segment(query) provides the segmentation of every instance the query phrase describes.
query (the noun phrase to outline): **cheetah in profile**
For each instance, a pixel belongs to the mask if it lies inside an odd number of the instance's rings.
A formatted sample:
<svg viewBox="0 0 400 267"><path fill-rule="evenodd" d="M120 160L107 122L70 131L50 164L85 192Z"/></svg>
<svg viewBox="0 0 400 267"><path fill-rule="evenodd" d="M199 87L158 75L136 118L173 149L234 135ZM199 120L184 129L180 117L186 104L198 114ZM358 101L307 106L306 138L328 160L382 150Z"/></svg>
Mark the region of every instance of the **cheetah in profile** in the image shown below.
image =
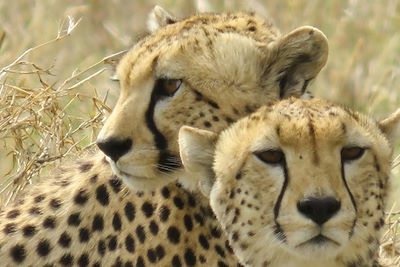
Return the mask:
<svg viewBox="0 0 400 267"><path fill-rule="evenodd" d="M266 102L304 94L310 81L317 75L326 62L328 50L326 38L319 30L311 27L301 27L283 36L266 20L256 15L244 13L226 14L200 14L178 21L158 6L150 15L149 26L152 33L136 44L120 63L118 69L121 91L119 99L98 138L98 146L104 152L61 169L57 173L26 191L14 205L3 208L0 214L0 257L2 266L145 266L236 266L238 262L212 213L207 199L198 192L185 189L175 182L183 172L176 140L180 126L187 125L219 132L233 122L251 112ZM196 185L184 184L188 188Z"/></svg>
<svg viewBox="0 0 400 267"><path fill-rule="evenodd" d="M379 122L361 114L318 99L309 100L289 99L261 109L250 116L240 120L220 135L207 131L188 127L181 128L179 140L182 160L188 174L187 179L194 179L205 195L209 196L212 209L226 234L235 254L244 266L295 267L366 267L379 266L377 259L379 232L384 223L383 218L392 159L393 141L398 136L400 127L400 109L386 119Z"/></svg>

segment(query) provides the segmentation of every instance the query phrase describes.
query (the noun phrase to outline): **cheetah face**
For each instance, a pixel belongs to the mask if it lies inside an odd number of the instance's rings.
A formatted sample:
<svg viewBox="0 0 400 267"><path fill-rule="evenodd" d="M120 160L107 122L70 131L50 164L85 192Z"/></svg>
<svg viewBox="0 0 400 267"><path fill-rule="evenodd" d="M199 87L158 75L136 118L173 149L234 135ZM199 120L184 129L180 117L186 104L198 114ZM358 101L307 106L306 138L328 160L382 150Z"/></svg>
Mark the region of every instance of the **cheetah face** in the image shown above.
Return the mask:
<svg viewBox="0 0 400 267"><path fill-rule="evenodd" d="M382 224L385 195L391 160L391 147L382 131L385 127L366 117L320 100L300 100L290 99L269 107L265 107L249 117L241 120L232 127L222 133L215 148L216 136L191 128L182 128L180 137L181 155L185 168L190 171L187 177L192 177L194 172L198 173L198 183L204 193L209 194L211 206L228 237L235 252L245 265L254 266L262 266L267 263L287 262L288 258L296 258L300 262L318 261L322 264L324 260L345 262L347 254L349 262L364 250L365 254L372 254L377 247L378 231ZM214 182L210 163L213 159L212 150L215 149L213 170L216 178ZM400 111L392 121L400 121ZM209 177L207 182L201 177ZM278 264L266 266L282 266Z"/></svg>
<svg viewBox="0 0 400 267"><path fill-rule="evenodd" d="M326 39L320 31L311 27L302 27L283 37L267 22L258 16L247 14L198 15L179 21L174 20L157 6L153 13L150 25L154 32L137 44L121 61L118 68L118 74L121 84L121 93L114 109L100 133L97 142L98 146L106 155L115 173L123 179L133 189L144 189L158 187L175 179L181 171L181 162L178 151L177 138L179 128L184 125L207 129L218 132L227 127L229 124L267 102L292 95L301 97L310 80L315 77L327 60L327 46Z"/></svg>

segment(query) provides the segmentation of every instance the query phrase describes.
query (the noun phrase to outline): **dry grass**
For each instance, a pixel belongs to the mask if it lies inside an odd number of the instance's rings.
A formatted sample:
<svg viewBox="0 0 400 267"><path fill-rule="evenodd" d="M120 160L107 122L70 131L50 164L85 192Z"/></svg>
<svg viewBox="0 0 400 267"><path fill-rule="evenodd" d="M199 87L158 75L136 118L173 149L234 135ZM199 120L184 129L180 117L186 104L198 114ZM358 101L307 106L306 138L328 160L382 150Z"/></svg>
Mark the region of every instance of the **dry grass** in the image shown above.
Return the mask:
<svg viewBox="0 0 400 267"><path fill-rule="evenodd" d="M348 0L330 0L326 1L306 0L263 1L259 0L239 1L210 1L200 0L194 1L172 0L167 1L95 0L60 1L48 0L39 1L21 0L0 2L0 80L0 178L0 203L7 203L27 184L34 182L40 173L44 173L69 157L75 157L91 146L118 93L109 78L112 73L106 63L114 59L114 54L131 46L144 32L146 15L154 4L160 4L176 14L185 15L198 11L219 11L252 10L275 20L275 24L284 32L305 24L317 26L327 35L330 45L330 57L327 65L313 85L315 95L334 100L379 118L400 106L400 4L398 0L367 1ZM386 266L400 266L399 207L394 206L387 220L388 227L381 248L382 259ZM398 188L400 183L399 168L394 168L393 184ZM395 203L400 190L395 188L391 203ZM397 157L394 167L400 162ZM77 20L68 19L68 15Z"/></svg>

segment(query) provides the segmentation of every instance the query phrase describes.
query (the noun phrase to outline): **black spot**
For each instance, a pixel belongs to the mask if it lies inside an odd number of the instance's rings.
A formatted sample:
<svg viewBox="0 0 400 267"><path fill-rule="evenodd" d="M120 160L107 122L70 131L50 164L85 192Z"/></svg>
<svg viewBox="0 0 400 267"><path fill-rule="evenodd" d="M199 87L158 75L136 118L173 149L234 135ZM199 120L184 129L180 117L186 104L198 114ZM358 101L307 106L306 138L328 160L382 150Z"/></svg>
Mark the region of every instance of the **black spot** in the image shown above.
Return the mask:
<svg viewBox="0 0 400 267"><path fill-rule="evenodd" d="M153 219L150 223L149 228L151 233L155 236L158 234L159 228L157 224Z"/></svg>
<svg viewBox="0 0 400 267"><path fill-rule="evenodd" d="M182 265L181 261L178 255L175 255L172 259L172 266L175 267L181 267Z"/></svg>
<svg viewBox="0 0 400 267"><path fill-rule="evenodd" d="M50 243L47 239L42 239L38 244L36 250L37 254L42 257L43 257L47 256L50 252L51 248Z"/></svg>
<svg viewBox="0 0 400 267"><path fill-rule="evenodd" d="M238 172L235 177L236 180L240 180L242 177L242 173L240 172Z"/></svg>
<svg viewBox="0 0 400 267"><path fill-rule="evenodd" d="M216 109L219 109L219 105L215 102L211 100L208 100L207 103L211 106Z"/></svg>
<svg viewBox="0 0 400 267"><path fill-rule="evenodd" d="M125 246L127 251L131 253L133 253L135 249L135 243L133 237L132 238L131 234L128 234L125 240Z"/></svg>
<svg viewBox="0 0 400 267"><path fill-rule="evenodd" d="M191 207L195 207L196 206L196 202L195 198L191 195L188 195L188 202Z"/></svg>
<svg viewBox="0 0 400 267"><path fill-rule="evenodd" d="M145 267L144 261L142 257L143 256L139 256L136 262L136 267Z"/></svg>
<svg viewBox="0 0 400 267"><path fill-rule="evenodd" d="M113 217L112 224L115 231L120 231L121 229L122 224L121 219L118 213L119 212L115 212Z"/></svg>
<svg viewBox="0 0 400 267"><path fill-rule="evenodd" d="M160 210L160 219L162 222L166 222L168 220L170 213L170 211L168 207L166 206L162 206Z"/></svg>
<svg viewBox="0 0 400 267"><path fill-rule="evenodd" d="M80 228L79 231L79 239L81 243L88 242L88 241L90 237L90 233L88 229L86 228Z"/></svg>
<svg viewBox="0 0 400 267"><path fill-rule="evenodd" d="M229 117L225 117L225 121L229 124L231 124L235 121L233 119Z"/></svg>
<svg viewBox="0 0 400 267"><path fill-rule="evenodd" d="M117 257L116 261L115 261L114 265L111 266L115 267L122 267L122 261L120 257Z"/></svg>
<svg viewBox="0 0 400 267"><path fill-rule="evenodd" d="M5 225L3 231L5 234L9 234L13 233L17 231L16 224L14 223L9 223Z"/></svg>
<svg viewBox="0 0 400 267"><path fill-rule="evenodd" d="M86 190L87 189L80 189L77 194L76 194L74 198L74 202L79 205L83 205L87 202L88 198L88 196Z"/></svg>
<svg viewBox="0 0 400 267"><path fill-rule="evenodd" d="M33 225L27 225L22 228L23 234L26 237L32 237L37 231L35 226Z"/></svg>
<svg viewBox="0 0 400 267"><path fill-rule="evenodd" d="M68 225L73 226L79 226L79 225L81 221L80 217L80 213L76 212L78 213L74 213L69 216L67 221Z"/></svg>
<svg viewBox="0 0 400 267"><path fill-rule="evenodd" d="M96 190L96 198L101 205L106 206L109 204L109 194L108 194L106 186L103 184L99 186L98 186Z"/></svg>
<svg viewBox="0 0 400 267"><path fill-rule="evenodd" d="M79 257L77 262L80 267L88 266L89 262L89 258L87 253L84 253Z"/></svg>
<svg viewBox="0 0 400 267"><path fill-rule="evenodd" d="M177 196L176 195L173 199L175 206L179 209L183 209L184 205L184 203L182 199L179 197Z"/></svg>
<svg viewBox="0 0 400 267"><path fill-rule="evenodd" d="M48 216L43 222L43 226L44 228L53 229L56 227L56 218L53 216Z"/></svg>
<svg viewBox="0 0 400 267"><path fill-rule="evenodd" d="M147 202L144 202L142 206L142 210L145 216L148 218L152 216L154 212L154 208L152 204L151 203L146 201Z"/></svg>
<svg viewBox="0 0 400 267"><path fill-rule="evenodd" d="M161 260L165 255L165 248L164 250L163 246L159 245L156 247L156 254L159 260Z"/></svg>
<svg viewBox="0 0 400 267"><path fill-rule="evenodd" d="M38 203L42 202L45 198L45 195L43 194L39 194L41 195L37 195L34 199L34 203Z"/></svg>
<svg viewBox="0 0 400 267"><path fill-rule="evenodd" d="M98 245L98 252L101 256L105 255L106 249L106 245L104 241L105 240L99 240Z"/></svg>
<svg viewBox="0 0 400 267"><path fill-rule="evenodd" d="M170 197L170 189L169 191L168 186L167 188L166 186L162 188L161 191L162 196L167 199Z"/></svg>
<svg viewBox="0 0 400 267"><path fill-rule="evenodd" d="M93 166L93 164L89 162L86 162L79 165L79 170L83 173L88 172Z"/></svg>
<svg viewBox="0 0 400 267"><path fill-rule="evenodd" d="M196 257L192 249L188 248L185 251L184 257L186 264L190 266L194 266L196 263Z"/></svg>
<svg viewBox="0 0 400 267"><path fill-rule="evenodd" d="M227 240L225 240L225 247L228 252L233 255L234 253L234 252L230 245L229 246L229 241Z"/></svg>
<svg viewBox="0 0 400 267"><path fill-rule="evenodd" d="M12 258L16 263L20 263L24 261L26 257L26 251L23 245L16 245L10 249L10 255Z"/></svg>
<svg viewBox="0 0 400 267"><path fill-rule="evenodd" d="M209 243L206 237L202 234L200 234L198 239L200 243L200 244L204 249L208 250L210 246L209 247Z"/></svg>
<svg viewBox="0 0 400 267"><path fill-rule="evenodd" d="M193 223L192 219L189 215L185 215L184 218L184 224L187 230L190 231L193 229Z"/></svg>
<svg viewBox="0 0 400 267"><path fill-rule="evenodd" d="M202 255L200 255L199 258L200 263L204 263L203 264L206 262L206 258Z"/></svg>
<svg viewBox="0 0 400 267"><path fill-rule="evenodd" d="M67 253L68 254L65 254L60 258L59 263L64 266L72 266L73 262L73 256L71 254Z"/></svg>
<svg viewBox="0 0 400 267"><path fill-rule="evenodd" d="M115 193L119 193L121 191L122 183L120 179L118 177L114 176L112 177L114 178L110 179L109 183Z"/></svg>
<svg viewBox="0 0 400 267"><path fill-rule="evenodd" d="M221 231L215 227L211 229L211 235L216 238L220 238L221 236Z"/></svg>
<svg viewBox="0 0 400 267"><path fill-rule="evenodd" d="M42 214L42 210L38 207L33 207L29 209L29 213L32 215L40 215Z"/></svg>
<svg viewBox="0 0 400 267"><path fill-rule="evenodd" d="M203 123L206 128L209 128L213 125L208 121L204 121Z"/></svg>
<svg viewBox="0 0 400 267"><path fill-rule="evenodd" d="M104 228L104 222L103 218L100 214L96 214L93 219L92 226L92 231L102 231Z"/></svg>
<svg viewBox="0 0 400 267"><path fill-rule="evenodd" d="M197 213L195 213L194 216L195 221L199 223L200 225L204 225L204 221L203 216Z"/></svg>
<svg viewBox="0 0 400 267"><path fill-rule="evenodd" d="M111 236L108 242L108 247L110 251L114 251L117 247L117 237L115 236Z"/></svg>
<svg viewBox="0 0 400 267"><path fill-rule="evenodd" d="M225 252L223 248L217 244L216 244L214 248L215 248L215 250L220 256L224 258L225 256Z"/></svg>
<svg viewBox="0 0 400 267"><path fill-rule="evenodd" d="M13 209L15 210L12 210L8 212L6 217L10 219L13 219L19 216L20 215L20 211L17 209Z"/></svg>
<svg viewBox="0 0 400 267"><path fill-rule="evenodd" d="M136 234L138 238L141 243L145 243L144 242L146 238L145 232L143 226L139 225L140 226L137 226L136 230Z"/></svg>
<svg viewBox="0 0 400 267"><path fill-rule="evenodd" d="M61 247L66 248L68 248L70 246L71 242L71 238L67 232L63 232L60 237L58 241L58 243Z"/></svg>
<svg viewBox="0 0 400 267"><path fill-rule="evenodd" d="M124 208L125 214L127 218L130 222L134 220L135 216L135 207L131 202L127 202Z"/></svg>
<svg viewBox="0 0 400 267"><path fill-rule="evenodd" d="M148 249L147 253L147 257L148 259L151 263L155 263L157 261L157 257L154 250L152 249Z"/></svg>
<svg viewBox="0 0 400 267"><path fill-rule="evenodd" d="M90 181L93 185L94 184L96 183L98 179L98 175L97 174L93 175L90 179Z"/></svg>
<svg viewBox="0 0 400 267"><path fill-rule="evenodd" d="M180 234L179 229L174 226L170 226L167 231L167 236L170 242L174 244L178 244L180 240Z"/></svg>
<svg viewBox="0 0 400 267"><path fill-rule="evenodd" d="M131 261L127 261L125 264L125 267L133 267L133 263Z"/></svg>
<svg viewBox="0 0 400 267"><path fill-rule="evenodd" d="M220 120L217 116L213 115L215 116L212 116L213 121L218 122Z"/></svg>
<svg viewBox="0 0 400 267"><path fill-rule="evenodd" d="M51 199L49 203L50 207L55 210L59 208L60 208L61 204L61 201L59 199L55 198L53 199Z"/></svg>
<svg viewBox="0 0 400 267"><path fill-rule="evenodd" d="M222 261L218 261L218 267L229 267L227 264Z"/></svg>

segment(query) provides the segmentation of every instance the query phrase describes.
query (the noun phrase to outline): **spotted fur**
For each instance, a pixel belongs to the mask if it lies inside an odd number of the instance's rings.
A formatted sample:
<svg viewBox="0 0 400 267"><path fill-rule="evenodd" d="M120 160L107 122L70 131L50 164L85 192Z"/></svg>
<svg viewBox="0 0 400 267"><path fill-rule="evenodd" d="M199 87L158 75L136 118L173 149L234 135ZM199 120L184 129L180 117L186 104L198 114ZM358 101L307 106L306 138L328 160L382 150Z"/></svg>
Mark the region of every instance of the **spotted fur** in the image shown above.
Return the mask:
<svg viewBox="0 0 400 267"><path fill-rule="evenodd" d="M21 198L11 206L2 208L0 215L0 257L2 266L157 266L234 266L238 264L206 201L199 193L189 192L175 182L182 172L178 150L177 139L178 129L185 124L218 132L241 117L251 112L263 103L292 95L300 96L304 93L309 81L314 78L326 62L327 54L326 39L320 31L311 27L303 27L283 36L266 20L256 15L244 13L230 14L199 14L179 21L157 6L151 15L150 27L153 32L133 47L122 60L118 68L118 78L121 84L121 95L112 113L101 132L98 142L109 154L107 158L101 153L69 166L23 193ZM162 80L182 80L179 90L172 95L160 93Z"/></svg>
<svg viewBox="0 0 400 267"><path fill-rule="evenodd" d="M218 142L216 134L187 127L182 129L180 135L181 156L190 180L199 173L198 181L203 193L210 198L211 206L229 239L230 244L243 265L248 266L293 267L315 267L319 266L334 267L367 267L378 266L377 256L379 245L380 230L384 223L384 214L392 157L392 144L400 124L400 109L389 118L379 123L361 114L318 99L311 100L289 99L261 109L252 115L241 120L220 135Z"/></svg>

